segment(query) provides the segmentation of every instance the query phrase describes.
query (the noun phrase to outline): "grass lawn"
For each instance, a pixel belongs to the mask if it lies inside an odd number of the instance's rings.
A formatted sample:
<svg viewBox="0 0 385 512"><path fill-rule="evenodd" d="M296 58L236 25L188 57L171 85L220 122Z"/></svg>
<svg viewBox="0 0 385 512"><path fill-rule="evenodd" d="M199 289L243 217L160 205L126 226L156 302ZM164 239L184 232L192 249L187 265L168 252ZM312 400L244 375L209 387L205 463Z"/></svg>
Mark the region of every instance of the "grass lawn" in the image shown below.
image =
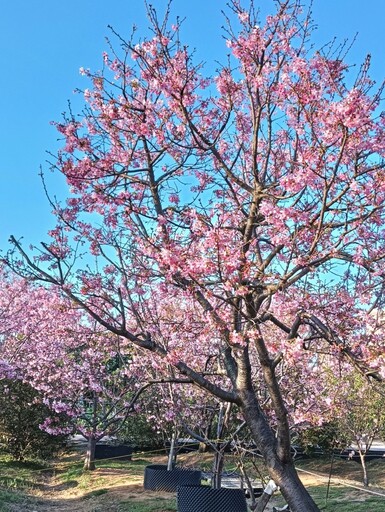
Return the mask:
<svg viewBox="0 0 385 512"><path fill-rule="evenodd" d="M122 461L118 459L105 461L97 461L97 470L83 473L80 453L65 454L59 461L16 463L0 453L0 512L50 512L55 510L73 512L163 512L175 512L177 509L175 496L169 493L143 491L143 475L145 466L150 463L164 463L164 456L138 455L131 461ZM345 480L359 486L361 477L360 466L355 462L334 461L333 478L327 501L327 480L322 480L304 473L299 474L322 511L329 512L385 512L385 498L371 495L344 485ZM371 461L368 466L373 488L385 494L385 460ZM201 467L210 467L212 455L208 454L188 454L179 457L179 463L186 466ZM322 459L298 461L298 468L327 475L330 469L330 462ZM274 499L274 504L285 504L279 494ZM226 469L234 468L234 463L229 456Z"/></svg>
<svg viewBox="0 0 385 512"><path fill-rule="evenodd" d="M359 491L355 491L350 488L342 486L340 487L333 487L329 492L329 496L327 502L326 499L327 486L314 486L309 488L311 494L319 506L320 510L330 512L338 511L339 512L384 512L385 508L385 498L372 496L369 494L365 494Z"/></svg>

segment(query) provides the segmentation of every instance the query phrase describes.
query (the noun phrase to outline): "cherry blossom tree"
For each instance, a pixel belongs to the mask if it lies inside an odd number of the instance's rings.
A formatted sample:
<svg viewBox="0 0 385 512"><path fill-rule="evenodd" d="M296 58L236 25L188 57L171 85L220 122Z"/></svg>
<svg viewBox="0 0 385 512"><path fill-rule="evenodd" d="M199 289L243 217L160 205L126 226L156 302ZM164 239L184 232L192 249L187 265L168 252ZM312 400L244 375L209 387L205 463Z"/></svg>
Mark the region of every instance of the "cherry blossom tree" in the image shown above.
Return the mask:
<svg viewBox="0 0 385 512"><path fill-rule="evenodd" d="M3 365L1 369L0 379L6 383L13 374L23 383L37 391L41 402L52 411L41 424L41 428L49 434L57 435L78 433L84 436L88 443L84 467L88 470L95 468L95 444L106 435L115 435L122 427L128 415L134 412L134 405L141 394L151 383L142 383L129 367L133 352L116 336L96 328L85 313L67 299L59 296L56 290L33 286L25 280L8 278L3 272L0 287L0 355Z"/></svg>
<svg viewBox="0 0 385 512"><path fill-rule="evenodd" d="M354 78L344 61L345 48L330 44L315 52L311 43L312 19L296 0L277 0L275 13L260 22L257 12L231 0L226 17L227 58L214 77L206 76L203 64L194 61L194 52L182 43L183 28L178 20L172 26L169 10L162 22L149 7L152 32L148 38L118 39L121 49L104 54L103 71L80 70L92 83L83 91L86 105L83 115L68 114L56 126L65 142L51 166L67 178L70 196L65 204L52 203L58 221L49 241L30 254L17 239L7 261L19 274L50 283L84 309L99 325L136 346L140 354L152 353L150 364L160 370L168 368L221 400L236 404L265 460L270 475L294 512L312 512L318 509L296 474L290 451L290 426L308 417L320 399L328 406L328 397L322 397L322 364L349 362L366 378L383 379L385 366L381 338L384 329L370 317L370 311L383 306L383 265L385 253L384 196L385 117L381 115L381 91L369 77L369 57Z"/></svg>
<svg viewBox="0 0 385 512"><path fill-rule="evenodd" d="M224 403L200 389L185 385L175 386L170 383L166 386L159 385L152 388L151 395L146 397L148 421L166 434L166 438L170 445L168 465L169 470L176 463L178 451L186 446L184 442L180 442L180 438L188 437L196 440L200 445L201 450L203 446L213 451L212 482L213 488L221 488L221 479L224 463L225 453L245 426L245 422L238 418L232 403Z"/></svg>

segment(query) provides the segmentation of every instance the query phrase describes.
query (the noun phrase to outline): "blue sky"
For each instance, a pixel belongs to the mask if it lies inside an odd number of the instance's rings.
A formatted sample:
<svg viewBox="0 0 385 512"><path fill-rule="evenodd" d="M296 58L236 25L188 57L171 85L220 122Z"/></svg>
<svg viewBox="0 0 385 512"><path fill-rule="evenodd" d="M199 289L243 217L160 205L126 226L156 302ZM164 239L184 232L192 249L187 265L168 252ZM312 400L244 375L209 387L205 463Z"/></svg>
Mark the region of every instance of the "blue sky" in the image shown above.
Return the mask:
<svg viewBox="0 0 385 512"><path fill-rule="evenodd" d="M60 120L61 113L67 109L67 99L72 101L75 112L81 109L80 97L73 94L74 89L88 87L86 79L79 74L79 67L99 69L101 65L101 54L106 48L105 36L111 35L106 25L112 25L123 37L128 36L134 23L141 29L148 27L143 0L14 0L2 3L0 18L0 46L1 52L0 85L0 249L6 249L9 236L24 237L24 244L35 243L46 238L45 233L54 225L38 174L40 165L48 174L48 184L52 194L65 195L65 185L60 179L49 174L46 151L54 151L58 147L56 131L49 121ZM349 63L360 63L368 52L372 55L372 74L379 82L385 75L385 50L384 37L385 1L379 0L314 0L313 12L318 28L315 40L317 44L325 43L335 36L340 40L351 38L358 32L358 38L349 56ZM185 39L189 45L197 48L197 57L208 62L222 59L227 50L221 32L223 21L221 11L225 6L225 0L174 0L172 13L186 18L184 29ZM255 0L255 5L262 4L266 13L273 4L271 0ZM167 0L152 0L153 6L162 11Z"/></svg>

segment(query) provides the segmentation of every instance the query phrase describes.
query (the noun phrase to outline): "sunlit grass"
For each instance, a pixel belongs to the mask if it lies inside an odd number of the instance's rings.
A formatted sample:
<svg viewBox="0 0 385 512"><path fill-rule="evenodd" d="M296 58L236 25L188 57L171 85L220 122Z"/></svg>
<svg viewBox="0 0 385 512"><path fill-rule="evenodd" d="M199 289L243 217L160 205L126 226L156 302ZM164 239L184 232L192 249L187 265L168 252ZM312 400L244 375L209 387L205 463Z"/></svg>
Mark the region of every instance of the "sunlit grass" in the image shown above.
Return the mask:
<svg viewBox="0 0 385 512"><path fill-rule="evenodd" d="M34 495L38 489L39 501L44 500L44 485L55 474L55 485L64 485L63 489L72 487L77 489L77 499L84 500L93 499L96 504L99 496L102 507L108 502L110 493L113 498L114 486L126 489L119 497L114 509L120 512L175 512L177 508L175 495L153 495L137 492L130 497L130 485L140 489L145 466L153 462L151 454L142 454L130 461L117 459L96 461L97 471L84 471L80 453L69 462L65 457L55 463L56 468L46 462L36 461L16 462L0 454L0 512L6 512L25 509L26 503L30 507L36 503L36 510L39 510L37 499ZM385 512L385 499L332 482L327 498L327 486L325 480L318 485L312 484L308 488L322 512ZM358 465L337 461L334 466L332 477L344 479L353 479L358 483L360 479L360 470ZM193 453L179 458L179 464L206 469L212 469L212 454ZM330 461L316 459L298 462L298 465L307 470L327 474L330 467ZM385 461L373 461L369 464L373 484L383 488ZM235 468L235 461L229 455L225 470L230 471ZM285 504L279 495L274 497L274 504ZM262 463L258 461L258 469L263 475L265 469ZM164 463L163 459L158 457L155 463Z"/></svg>
<svg viewBox="0 0 385 512"><path fill-rule="evenodd" d="M318 505L321 511L334 512L384 512L385 508L385 498L375 496L371 496L362 491L356 491L350 487L340 486L333 487L329 489L328 497L326 500L327 492L327 486L323 485L310 487L309 490L310 493Z"/></svg>
<svg viewBox="0 0 385 512"><path fill-rule="evenodd" d="M163 498L159 498L161 499L147 500L145 502L141 502L133 503L132 501L120 503L119 512L173 512L177 511L176 498L169 499Z"/></svg>
<svg viewBox="0 0 385 512"><path fill-rule="evenodd" d="M8 455L4 455L0 453L0 486L4 488L19 489L23 489L35 486L40 477L41 473L46 471L49 473L53 470L45 461L26 461L20 462L12 460Z"/></svg>

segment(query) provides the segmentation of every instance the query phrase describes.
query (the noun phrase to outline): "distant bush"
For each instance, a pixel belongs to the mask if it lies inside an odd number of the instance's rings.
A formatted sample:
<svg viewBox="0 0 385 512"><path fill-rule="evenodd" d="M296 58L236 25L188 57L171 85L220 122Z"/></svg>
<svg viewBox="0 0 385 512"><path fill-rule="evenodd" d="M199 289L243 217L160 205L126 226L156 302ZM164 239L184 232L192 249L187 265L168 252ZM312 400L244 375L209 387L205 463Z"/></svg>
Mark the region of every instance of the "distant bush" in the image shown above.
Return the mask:
<svg viewBox="0 0 385 512"><path fill-rule="evenodd" d="M295 442L299 444L306 454L313 455L320 451L326 454L329 454L336 450L344 448L346 444L346 441L338 427L337 421L333 421L323 424L325 425L311 427L299 432L295 440Z"/></svg>
<svg viewBox="0 0 385 512"><path fill-rule="evenodd" d="M148 423L145 414L138 413L129 416L126 420L123 427L117 436L119 442L129 444L138 449L156 449L164 447L164 435L161 433L154 430L153 426Z"/></svg>
<svg viewBox="0 0 385 512"><path fill-rule="evenodd" d="M66 436L53 436L42 430L39 427L52 413L48 407L43 404L38 392L28 384L18 380L2 379L0 383L0 445L4 451L10 454L14 459L21 461L26 458L46 458L51 456L63 447Z"/></svg>

